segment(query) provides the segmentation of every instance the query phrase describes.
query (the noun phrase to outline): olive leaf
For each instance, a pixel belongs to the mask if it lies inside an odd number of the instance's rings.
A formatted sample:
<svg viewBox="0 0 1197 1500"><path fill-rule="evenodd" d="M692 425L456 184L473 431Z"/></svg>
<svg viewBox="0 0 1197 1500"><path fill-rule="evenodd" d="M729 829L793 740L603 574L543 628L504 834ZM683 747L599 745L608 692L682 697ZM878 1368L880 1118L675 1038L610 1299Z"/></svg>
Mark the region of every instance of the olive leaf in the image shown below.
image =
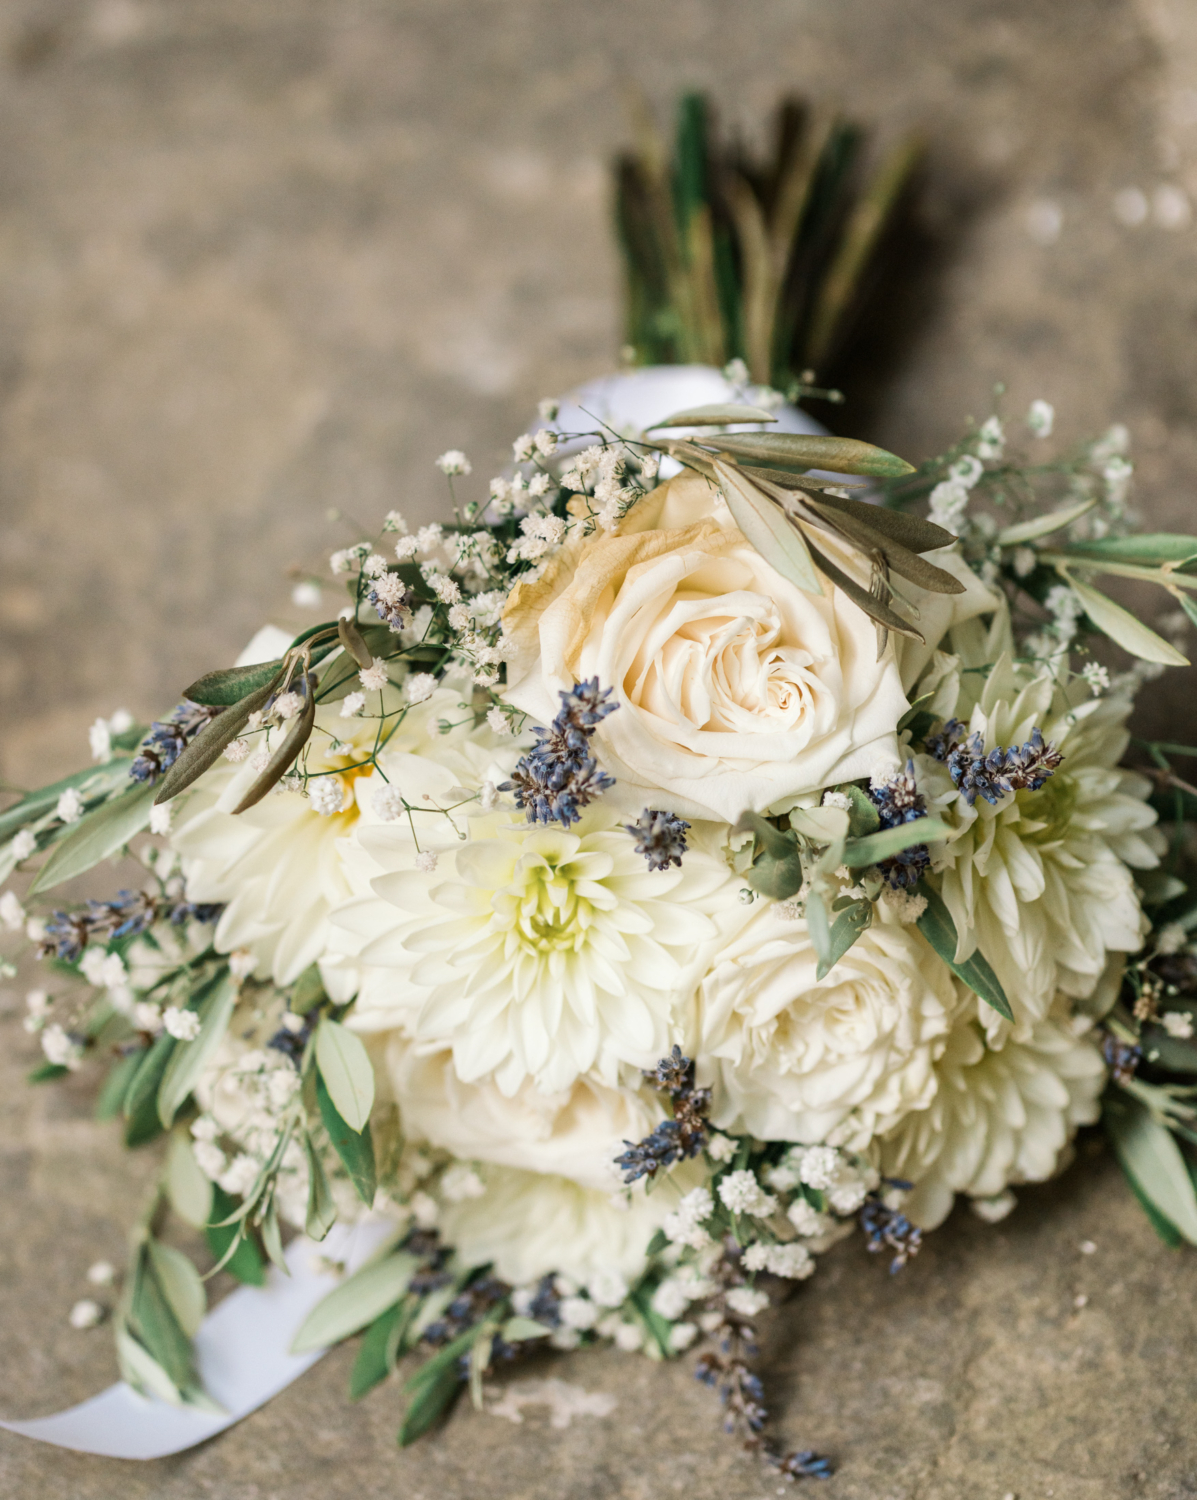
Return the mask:
<svg viewBox="0 0 1197 1500"><path fill-rule="evenodd" d="M368 1121L374 1098L374 1071L367 1052L359 1037L346 1027L324 1016L318 1024L315 1041L316 1062L331 1101L341 1118L354 1131L361 1132Z"/></svg>
<svg viewBox="0 0 1197 1500"><path fill-rule="evenodd" d="M776 415L757 407L741 404L710 404L693 408L674 414L666 420L651 424L645 431L679 427L689 427L743 423L777 422Z"/></svg>
<svg viewBox="0 0 1197 1500"><path fill-rule="evenodd" d="M316 704L314 693L310 689L304 694L303 705L265 767L232 811L234 815L244 812L262 800L282 778L301 752L311 734L314 723Z"/></svg>
<svg viewBox="0 0 1197 1500"><path fill-rule="evenodd" d="M28 824L52 811L64 791L77 789L85 801L107 794L128 783L128 774L131 761L130 757L119 757L100 767L90 766L26 795L0 813L0 842L6 841Z"/></svg>
<svg viewBox="0 0 1197 1500"><path fill-rule="evenodd" d="M355 622L351 619L340 618L337 625L338 635L341 643L360 668L367 669L373 664L373 658Z"/></svg>
<svg viewBox="0 0 1197 1500"><path fill-rule="evenodd" d="M167 1062L157 1094L158 1115L164 1127L169 1128L177 1112L189 1095L223 1039L235 1008L238 992L234 981L226 975L196 1008L200 1021L200 1030L194 1038L179 1043Z"/></svg>
<svg viewBox="0 0 1197 1500"><path fill-rule="evenodd" d="M1189 1243L1197 1244L1197 1193L1181 1152L1172 1134L1143 1103L1122 1092L1107 1101L1103 1122L1123 1170L1140 1192Z"/></svg>
<svg viewBox="0 0 1197 1500"><path fill-rule="evenodd" d="M952 832L951 827L938 818L928 815L897 826L875 832L863 837L850 839L845 842L842 862L851 869L864 868L878 863L913 846L946 839Z"/></svg>
<svg viewBox="0 0 1197 1500"><path fill-rule="evenodd" d="M1185 656L1131 613L1097 590L1073 577L1063 569L1057 569L1076 593L1092 623L1129 653L1144 660L1168 666L1185 666L1189 664Z"/></svg>
<svg viewBox="0 0 1197 1500"><path fill-rule="evenodd" d="M865 502L838 495L821 494L817 496L821 508L858 520L883 536L915 553L939 550L956 542L957 538L953 533L933 523L899 510L880 505L871 505ZM798 488L806 488L807 480L803 478L796 481ZM956 587L948 592L959 592L962 586L953 578Z"/></svg>
<svg viewBox="0 0 1197 1500"><path fill-rule="evenodd" d="M251 715L264 707L276 685L281 681L284 668L278 668L270 679L237 703L225 709L192 739L167 771L154 799L155 805L165 804L183 791L216 762L226 748L244 729Z"/></svg>
<svg viewBox="0 0 1197 1500"><path fill-rule="evenodd" d="M376 1192L376 1167L373 1143L368 1119L359 1132L349 1125L333 1103L323 1075L317 1071L316 1078L317 1107L323 1124L333 1147L349 1175L357 1194L367 1206L372 1206Z"/></svg>
<svg viewBox="0 0 1197 1500"><path fill-rule="evenodd" d="M1066 547L1058 549L1071 557L1129 563L1145 566L1161 566L1170 564L1175 568L1185 568L1197 561L1197 537L1180 534L1158 533L1138 533L1127 536L1080 540L1069 542Z"/></svg>
<svg viewBox="0 0 1197 1500"><path fill-rule="evenodd" d="M966 586L955 576L925 560L921 555L873 525L871 516L863 517L852 511L844 511L825 498L810 497L808 503L822 517L834 521L836 530L863 551L878 551L893 571L927 591L951 595L963 593ZM880 509L861 505L860 510Z"/></svg>
<svg viewBox="0 0 1197 1500"><path fill-rule="evenodd" d="M164 1296L180 1327L189 1338L193 1338L198 1331L207 1307L206 1296L202 1280L189 1258L182 1252L151 1237L148 1242L148 1251L155 1275Z"/></svg>
<svg viewBox="0 0 1197 1500"><path fill-rule="evenodd" d="M1013 546L1048 535L1071 524L1089 511L1096 503L1096 498L1088 498L1062 508L1007 527L999 531L995 539L999 546Z"/></svg>
<svg viewBox="0 0 1197 1500"><path fill-rule="evenodd" d="M368 1264L343 1281L315 1306L301 1325L291 1344L291 1352L298 1353L335 1344L372 1322L405 1294L420 1263L416 1257L404 1252L399 1252Z"/></svg>
<svg viewBox="0 0 1197 1500"><path fill-rule="evenodd" d="M697 442L734 456L760 460L790 468L813 469L882 478L898 478L914 472L914 467L894 454L859 440L819 435L770 433L725 435L698 438Z"/></svg>
<svg viewBox="0 0 1197 1500"><path fill-rule="evenodd" d="M172 1134L168 1149L164 1180L171 1207L180 1218L197 1228L204 1228L212 1217L213 1199L213 1184L200 1169L195 1157L189 1134L185 1128L177 1128Z"/></svg>
<svg viewBox="0 0 1197 1500"><path fill-rule="evenodd" d="M183 691L183 698L204 706L230 707L242 702L247 696L258 691L261 687L273 682L285 665L283 657L267 662L207 672Z"/></svg>
<svg viewBox="0 0 1197 1500"><path fill-rule="evenodd" d="M454 1402L461 1389L455 1364L439 1364L434 1375L417 1387L399 1430L397 1441L401 1448L413 1443L433 1426ZM453 1350L454 1362L464 1351L464 1347L458 1349L460 1338L445 1348Z"/></svg>
<svg viewBox="0 0 1197 1500"><path fill-rule="evenodd" d="M214 1185L212 1210L209 1223L204 1229L209 1248L217 1263L245 1285L263 1286L266 1280L264 1263L255 1241L243 1233L241 1225L218 1222L227 1219L235 1209L235 1200L222 1189Z"/></svg>
<svg viewBox="0 0 1197 1500"><path fill-rule="evenodd" d="M812 565L811 554L801 533L774 501L765 495L736 468L717 460L713 466L723 494L736 524L753 547L789 581L808 593L822 595L822 588Z"/></svg>
<svg viewBox="0 0 1197 1500"><path fill-rule="evenodd" d="M391 1365L388 1354L392 1337L401 1323L407 1310L404 1302L399 1301L382 1312L369 1326L364 1336L350 1377L349 1394L351 1400L359 1400L384 1379L390 1371Z"/></svg>
<svg viewBox="0 0 1197 1500"><path fill-rule="evenodd" d="M978 950L961 963L955 957L958 944L958 936L954 920L938 892L921 882L920 893L927 902L926 908L917 920L918 929L949 968L985 1002L1007 1020L1013 1020L1013 1013L1003 987L988 962Z"/></svg>
<svg viewBox="0 0 1197 1500"><path fill-rule="evenodd" d="M84 816L69 834L58 842L30 888L30 894L41 893L84 873L119 850L148 825L153 801L153 786L136 784Z"/></svg>
<svg viewBox="0 0 1197 1500"><path fill-rule="evenodd" d="M865 589L830 561L813 543L809 543L809 550L817 567L880 627L903 634L924 643L924 636L887 606L877 595ZM878 652L879 659L884 648L884 641L880 641Z"/></svg>

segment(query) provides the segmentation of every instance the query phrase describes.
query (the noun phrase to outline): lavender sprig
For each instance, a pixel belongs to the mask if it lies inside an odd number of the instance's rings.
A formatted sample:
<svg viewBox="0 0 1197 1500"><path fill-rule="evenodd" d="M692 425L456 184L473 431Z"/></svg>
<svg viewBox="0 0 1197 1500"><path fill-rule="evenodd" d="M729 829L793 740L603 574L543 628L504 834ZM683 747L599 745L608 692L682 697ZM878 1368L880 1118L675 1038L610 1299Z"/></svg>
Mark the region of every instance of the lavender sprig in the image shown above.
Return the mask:
<svg viewBox="0 0 1197 1500"><path fill-rule="evenodd" d="M927 815L926 800L917 789L913 760L907 760L906 768L879 785L870 787L869 795L878 811L881 827L887 829L915 821ZM931 865L927 844L915 844L880 862L878 866L893 889L904 889L914 886Z"/></svg>
<svg viewBox="0 0 1197 1500"><path fill-rule="evenodd" d="M197 704L185 698L166 720L154 722L130 768L130 778L151 785L172 766L187 745L221 712L221 708Z"/></svg>
<svg viewBox="0 0 1197 1500"><path fill-rule="evenodd" d="M644 1077L659 1089L669 1093L674 1117L661 1122L649 1135L637 1143L625 1140L626 1151L616 1158L616 1164L624 1173L625 1183L631 1184L643 1177L653 1178L661 1168L670 1166L677 1161L697 1156L706 1145L708 1125L706 1117L711 1101L711 1091L694 1087L694 1062L682 1055L679 1045L675 1045L670 1057L660 1060L654 1069L645 1071Z"/></svg>
<svg viewBox="0 0 1197 1500"><path fill-rule="evenodd" d="M620 705L606 702L612 690L600 688L597 676L560 693L562 708L548 729L536 728L537 745L517 763L510 780L502 784L499 790L514 791L517 806L525 811L528 823L558 823L567 828L580 819L580 810L616 783L612 777L602 770L590 753L589 742L599 723Z"/></svg>
<svg viewBox="0 0 1197 1500"><path fill-rule="evenodd" d="M935 758L945 762L954 784L971 807L979 794L993 806L1011 791L1040 789L1062 762L1063 756L1052 743L1046 743L1038 726L1032 729L1031 737L1022 746L1003 749L1000 745L986 753L983 738L979 731L965 738L965 726L957 719L947 721L943 731L927 740L927 748Z"/></svg>

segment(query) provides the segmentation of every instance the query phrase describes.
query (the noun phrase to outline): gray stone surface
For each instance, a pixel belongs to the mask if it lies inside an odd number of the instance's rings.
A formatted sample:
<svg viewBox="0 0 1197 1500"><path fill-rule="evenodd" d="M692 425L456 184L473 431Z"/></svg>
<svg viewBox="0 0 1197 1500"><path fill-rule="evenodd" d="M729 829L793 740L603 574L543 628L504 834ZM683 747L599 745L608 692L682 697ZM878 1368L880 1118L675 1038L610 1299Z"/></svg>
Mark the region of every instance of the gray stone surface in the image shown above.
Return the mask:
<svg viewBox="0 0 1197 1500"><path fill-rule="evenodd" d="M263 616L289 615L287 566L312 566L343 537L327 508L370 519L392 504L431 518L443 498L430 460L451 444L469 449L479 481L495 471L537 397L614 365L619 341L603 160L624 135L621 85L637 80L661 106L684 84L709 85L727 117L752 132L781 89L795 87L874 119L884 134L917 125L929 136L925 263L904 305L886 309L840 425L917 458L941 446L1002 378L1014 412L1037 394L1055 400L1065 437L1125 419L1136 438L1143 507L1154 524L1192 526L1197 457L1196 228L1120 224L1111 205L1120 189L1197 191L1197 10L1186 0L651 0L394 0L5 1L0 14L0 773L26 783L75 765L95 712L160 710L195 672L228 659ZM1197 1261L1158 1245L1104 1155L1025 1200L998 1230L958 1215L896 1281L851 1243L773 1321L768 1352L784 1433L840 1456L828 1497L1099 1500L1196 1495ZM555 1431L534 1411L521 1427L463 1409L433 1440L396 1455L397 1392L345 1404L349 1352L340 1350L254 1418L197 1452L146 1466L69 1456L0 1433L0 1494L40 1497L322 1497L763 1497L777 1484L714 1431L710 1400L686 1370L609 1354L554 1359L544 1372L618 1397L614 1414ZM102 1387L114 1370L105 1332L74 1333L64 1319L92 1259L116 1258L150 1160L121 1155L80 1088L29 1093L20 1080L36 1049L18 1026L13 992L1 1025L0 1411L43 1413ZM1175 675L1151 711L1172 737L1193 733L1190 683Z"/></svg>

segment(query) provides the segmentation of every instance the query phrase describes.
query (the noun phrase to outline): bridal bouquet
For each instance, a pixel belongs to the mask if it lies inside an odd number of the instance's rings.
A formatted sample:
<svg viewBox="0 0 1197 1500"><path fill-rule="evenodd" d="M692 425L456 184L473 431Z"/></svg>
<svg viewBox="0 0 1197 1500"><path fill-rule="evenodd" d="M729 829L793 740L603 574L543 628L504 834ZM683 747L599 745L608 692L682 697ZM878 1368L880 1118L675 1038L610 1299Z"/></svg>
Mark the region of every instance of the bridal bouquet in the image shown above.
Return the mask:
<svg viewBox="0 0 1197 1500"><path fill-rule="evenodd" d="M120 1121L129 1147L163 1143L161 1183L144 1209L113 1320L125 1380L161 1400L203 1403L190 1341L205 1310L201 1273L159 1234L168 1210L205 1231L215 1267L259 1283L292 1229L321 1242L335 1223L368 1215L392 1225L371 1263L343 1281L297 1332L297 1349L363 1332L351 1389L359 1397L418 1349L399 1440L417 1438L457 1396L521 1354L607 1341L663 1359L699 1345L699 1376L720 1390L727 1421L789 1477L828 1473L827 1459L770 1443L752 1324L854 1226L898 1268L962 1195L989 1222L1014 1207L1013 1187L1060 1171L1077 1129L1100 1119L1159 1233L1197 1242L1193 1178L1197 896L1189 877L1195 791L1170 769L1186 746L1142 745L1145 774L1123 769L1136 689L1183 656L1172 639L1196 613L1197 539L1135 530L1121 428L1052 461L1011 456L997 416L920 470L869 444L790 430L795 414L735 369L731 401L657 413L645 430L568 430L550 402L505 476L477 486L462 452L442 455L451 501L445 522L412 530L397 511L330 559L341 602L308 630L263 629L236 664L209 671L149 730L120 715L92 726L92 765L0 812L0 871L36 871L25 902L7 889L0 915L47 963L25 1022L45 1052L35 1082L100 1069L98 1115ZM1097 587L1102 575L1154 581L1180 609L1155 631ZM81 904L59 895L66 882L133 851L143 875ZM1035 403L1029 442L1044 444L1053 412ZM1130 655L1127 670L1107 664L1109 640Z"/></svg>

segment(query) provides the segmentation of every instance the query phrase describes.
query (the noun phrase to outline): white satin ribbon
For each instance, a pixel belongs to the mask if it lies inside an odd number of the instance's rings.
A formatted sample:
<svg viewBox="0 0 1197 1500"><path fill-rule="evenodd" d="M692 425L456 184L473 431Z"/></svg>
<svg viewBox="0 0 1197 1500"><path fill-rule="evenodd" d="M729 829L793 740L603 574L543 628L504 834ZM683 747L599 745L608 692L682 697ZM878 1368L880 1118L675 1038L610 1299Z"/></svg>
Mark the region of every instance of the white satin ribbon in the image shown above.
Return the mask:
<svg viewBox="0 0 1197 1500"><path fill-rule="evenodd" d="M198 1370L207 1393L224 1409L221 1414L177 1407L141 1396L123 1381L79 1405L40 1419L0 1422L1 1428L60 1447L113 1458L146 1460L181 1452L218 1434L264 1404L324 1356L325 1348L292 1355L289 1347L308 1313L342 1279L333 1269L319 1269L320 1258L343 1263L351 1273L396 1229L393 1221L368 1220L354 1226L335 1226L321 1245L300 1236L285 1251L290 1277L272 1267L264 1288L243 1287L230 1294L204 1320L194 1340Z"/></svg>

